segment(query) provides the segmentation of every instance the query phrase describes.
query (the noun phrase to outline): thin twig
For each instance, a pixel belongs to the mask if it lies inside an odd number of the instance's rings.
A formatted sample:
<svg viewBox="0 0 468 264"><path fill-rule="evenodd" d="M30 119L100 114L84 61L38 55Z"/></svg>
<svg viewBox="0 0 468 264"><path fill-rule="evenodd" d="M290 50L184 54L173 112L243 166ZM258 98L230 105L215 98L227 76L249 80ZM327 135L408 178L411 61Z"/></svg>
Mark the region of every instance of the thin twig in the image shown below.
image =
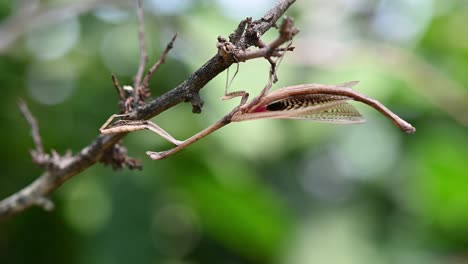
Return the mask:
<svg viewBox="0 0 468 264"><path fill-rule="evenodd" d="M139 22L139 32L140 54L140 61L137 73L135 77L134 86L134 104L137 105L139 101L139 92L142 78L143 78L144 71L148 58L145 43L144 19L144 14L142 6L141 0L137 0L137 11Z"/></svg>
<svg viewBox="0 0 468 264"><path fill-rule="evenodd" d="M242 36L243 35L247 24L249 24L252 22L252 18L250 17L248 17L240 22L238 26L235 30L234 33L230 34L229 39L230 42L236 45L237 45Z"/></svg>
<svg viewBox="0 0 468 264"><path fill-rule="evenodd" d="M149 80L159 67L160 65L164 63L167 56L169 52L173 47L175 41L178 35L179 34L175 33L170 41L167 45L164 51L159 59L147 72L147 73L144 78L141 85L143 87L148 87L149 85Z"/></svg>
<svg viewBox="0 0 468 264"><path fill-rule="evenodd" d="M42 142L39 131L39 127L37 122L33 115L31 113L26 103L21 99L18 100L18 105L20 110L25 118L29 124L31 128L31 132L34 143L35 144L36 152L39 156L44 154L44 150Z"/></svg>
<svg viewBox="0 0 468 264"><path fill-rule="evenodd" d="M45 197L59 187L68 180L99 161L101 156L111 147L127 134L123 133L118 133L110 135L98 135L97 138L75 155L63 161L60 165L59 169L52 171L47 171L40 176L33 182L19 191L0 201L0 221L17 214L37 204L36 203L37 197ZM212 58L179 85L173 89L159 97L139 107L137 111L128 116L131 119L148 119L190 98L197 98L192 96L198 93L207 83L231 65L236 60L226 61L220 59L217 53ZM293 4L296 0L279 0L267 13L263 18L253 22L257 31L260 36L273 26L278 18L282 16L289 6ZM247 36L242 36L240 41L246 48L251 45L250 41L246 40ZM268 16L268 20L263 19Z"/></svg>
<svg viewBox="0 0 468 264"><path fill-rule="evenodd" d="M117 77L113 74L111 75L114 86L115 87L117 92L119 96L120 101L125 100L124 92L118 81Z"/></svg>

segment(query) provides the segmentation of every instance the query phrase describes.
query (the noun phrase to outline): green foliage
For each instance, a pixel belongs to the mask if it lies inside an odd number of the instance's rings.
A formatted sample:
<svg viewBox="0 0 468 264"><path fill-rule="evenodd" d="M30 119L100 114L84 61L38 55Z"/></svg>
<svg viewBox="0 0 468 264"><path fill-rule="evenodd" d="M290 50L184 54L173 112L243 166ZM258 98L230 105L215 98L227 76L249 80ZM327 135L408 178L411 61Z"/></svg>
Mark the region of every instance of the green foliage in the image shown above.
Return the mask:
<svg viewBox="0 0 468 264"><path fill-rule="evenodd" d="M287 120L268 120L230 125L164 161L150 161L144 153L148 150L164 150L172 146L146 131L129 134L124 141L130 156L142 159L144 171L116 171L98 164L67 182L51 197L57 208L51 214L35 207L0 224L0 263L350 263L445 263L466 263L468 220L468 138L467 121L468 43L465 24L468 11L463 1L430 1L431 5L411 6L409 2L380 0L370 5L352 5L355 1L323 1L319 4L299 0L290 12L302 32L295 39L296 50L286 56L280 68L278 87L312 82L331 83L360 80L355 89L378 99L417 128L415 135L404 135L379 114L358 105L369 122L358 126L343 126ZM30 38L36 28L25 30L11 46L0 53L0 81L2 85L0 174L0 198L6 197L30 183L43 172L31 162L28 151L33 145L28 126L16 106L17 97L25 99L37 119L46 150L55 149L61 154L70 149L75 153L92 141L109 115L117 112L117 97L109 75L116 73L121 84L131 84L139 59L136 17L133 8L120 7L107 14L119 15L110 20L94 10L69 19L79 27L76 32L40 30L54 39ZM165 63L150 81L153 98L175 87L216 53L215 42L218 35L227 37L237 25L232 13L223 8L223 1L187 1L187 6L161 10L147 6L146 21L149 65L156 61L173 33L179 31L179 37ZM205 102L202 115L193 115L189 104L181 104L161 114L153 120L180 140L191 136L222 116L238 102L220 101L226 76L222 74L207 85L201 94ZM230 90L246 89L255 96L267 80L268 61L258 60L240 64L240 71ZM0 2L0 18L15 13L11 3ZM248 17L262 1L251 2L239 16ZM406 34L416 22L422 24L410 39L396 33ZM46 58L36 50L61 51ZM380 18L400 31L391 33ZM74 38L75 42L68 48L61 43ZM429 12L428 21L414 19ZM58 47L42 47L41 39ZM266 39L272 39L277 35L273 29ZM412 24L398 27L406 19Z"/></svg>

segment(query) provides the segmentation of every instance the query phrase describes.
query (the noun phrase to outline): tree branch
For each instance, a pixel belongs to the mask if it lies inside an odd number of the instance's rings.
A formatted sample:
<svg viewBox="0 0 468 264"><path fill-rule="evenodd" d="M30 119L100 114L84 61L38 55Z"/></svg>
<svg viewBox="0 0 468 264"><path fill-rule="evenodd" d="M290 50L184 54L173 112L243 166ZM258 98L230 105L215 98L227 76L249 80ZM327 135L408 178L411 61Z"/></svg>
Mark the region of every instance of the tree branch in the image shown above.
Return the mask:
<svg viewBox="0 0 468 264"><path fill-rule="evenodd" d="M25 102L21 99L19 100L18 101L18 105L20 110L25 118L29 124L31 128L31 132L34 143L36 147L35 152L40 155L44 154L44 150L41 138L39 133L39 129L38 124L36 120L31 113Z"/></svg>
<svg viewBox="0 0 468 264"><path fill-rule="evenodd" d="M134 84L134 88L133 101L135 106L139 104L140 99L139 96L141 87L140 87L144 72L144 69L148 60L145 42L144 19L144 14L142 6L141 0L137 0L137 13L139 20L139 31L140 53L140 61L137 73L135 77Z"/></svg>
<svg viewBox="0 0 468 264"><path fill-rule="evenodd" d="M90 144L73 156L67 155L62 158L56 158L53 166L50 168L32 183L16 193L8 197L0 202L0 220L5 219L21 212L29 208L34 205L47 205L44 201L48 195L69 179L98 162L104 153L126 135L125 133L108 135L98 135L96 139ZM159 114L175 105L184 101L191 101L193 108L193 112L200 112L203 103L198 93L210 80L229 67L232 63L237 62L233 59L227 61L217 54L196 71L185 81L170 91L155 99L139 107L133 112L129 114L129 119L148 119ZM289 6L293 4L296 0L279 0L260 20L254 21L248 27L248 33L240 38L239 43L246 48L258 42L259 37L274 25L278 18L282 16Z"/></svg>
<svg viewBox="0 0 468 264"><path fill-rule="evenodd" d="M173 47L175 41L177 37L177 32L172 38L171 40L166 47L160 58L148 71L143 80L141 85L145 87L148 87L149 85L149 80L159 67L160 65L164 63L168 53Z"/></svg>

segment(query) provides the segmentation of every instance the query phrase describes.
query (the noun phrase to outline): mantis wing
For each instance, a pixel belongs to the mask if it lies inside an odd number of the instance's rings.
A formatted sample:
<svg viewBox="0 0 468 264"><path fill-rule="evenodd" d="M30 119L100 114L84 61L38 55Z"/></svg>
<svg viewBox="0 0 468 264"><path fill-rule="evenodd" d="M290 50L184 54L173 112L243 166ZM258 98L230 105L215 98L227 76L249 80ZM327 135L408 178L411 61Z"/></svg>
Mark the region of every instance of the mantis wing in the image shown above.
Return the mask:
<svg viewBox="0 0 468 264"><path fill-rule="evenodd" d="M290 96L285 98L268 103L268 104L259 106L249 112L236 114L232 117L232 121L236 122L249 120L264 119L306 119L314 121L346 124L347 123L361 123L365 121L359 112L351 105L345 102L353 99L345 96L326 94L310 94L308 95Z"/></svg>
<svg viewBox="0 0 468 264"><path fill-rule="evenodd" d="M349 124L353 124L362 123L366 121L364 117L360 114L358 110L349 103L344 102L338 105L328 108L321 112L312 111L303 115L287 117L287 118L292 119L301 119L320 122L330 123Z"/></svg>

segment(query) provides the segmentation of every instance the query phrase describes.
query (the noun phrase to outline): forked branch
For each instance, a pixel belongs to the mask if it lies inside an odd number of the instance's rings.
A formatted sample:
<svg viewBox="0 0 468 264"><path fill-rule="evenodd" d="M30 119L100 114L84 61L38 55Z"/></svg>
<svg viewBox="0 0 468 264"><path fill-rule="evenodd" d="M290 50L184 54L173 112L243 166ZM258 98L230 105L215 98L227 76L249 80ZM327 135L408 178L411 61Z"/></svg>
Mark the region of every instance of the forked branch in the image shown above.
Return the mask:
<svg viewBox="0 0 468 264"><path fill-rule="evenodd" d="M126 133L116 133L108 135L98 135L95 140L74 155L70 155L63 158L55 169L46 171L32 183L21 190L0 201L0 220L5 219L11 216L19 213L35 205L42 204L41 201L56 189L69 179L90 167L101 159L105 153L123 138ZM236 62L234 59L229 60L225 60L217 54L215 55L178 86L163 95L137 107L133 112L129 113L128 119L137 120L145 120L157 115L170 108L182 102L187 101L191 102L193 107L193 112L200 112L203 103L198 94L198 93L208 82L226 69L232 64ZM245 34L237 41L243 49L258 43L257 39L273 26L295 0L279 0L262 18L252 22L248 28L249 34ZM114 83L118 90L119 85L115 78Z"/></svg>
<svg viewBox="0 0 468 264"><path fill-rule="evenodd" d="M277 38L270 43L266 45L259 37L256 41L255 45L261 48L252 50L245 49L238 45L234 42L228 41L226 39L219 37L217 47L221 56L227 60L233 59L237 62L244 62L251 59L260 58L264 57L268 59L273 56L278 57L282 54L278 51L291 51L295 48L289 46L285 49L279 49L282 45L291 40L299 31L294 25L293 19L290 17L285 17L282 21L279 30L279 34ZM249 23L248 21L245 23Z"/></svg>
<svg viewBox="0 0 468 264"><path fill-rule="evenodd" d="M145 98L149 97L149 80L158 69L160 65L164 63L167 56L169 52L173 47L178 34L176 33L175 33L169 43L167 44L165 49L162 54L158 60L147 72L142 81L141 86L142 93L148 93L144 95L147 97Z"/></svg>
<svg viewBox="0 0 468 264"><path fill-rule="evenodd" d="M20 110L27 121L31 128L31 134L36 148L32 152L33 157L38 155L42 155L44 154L44 150L41 137L40 136L38 123L34 117L31 113L25 102L21 99L19 100L18 101L18 105Z"/></svg>
<svg viewBox="0 0 468 264"><path fill-rule="evenodd" d="M148 59L145 42L144 19L144 14L142 6L141 0L137 0L137 13L139 20L139 32L140 54L140 61L136 76L134 82L134 90L135 88L134 94L133 101L136 106L140 100L140 91L141 87L140 87L143 76L144 70L146 66Z"/></svg>

